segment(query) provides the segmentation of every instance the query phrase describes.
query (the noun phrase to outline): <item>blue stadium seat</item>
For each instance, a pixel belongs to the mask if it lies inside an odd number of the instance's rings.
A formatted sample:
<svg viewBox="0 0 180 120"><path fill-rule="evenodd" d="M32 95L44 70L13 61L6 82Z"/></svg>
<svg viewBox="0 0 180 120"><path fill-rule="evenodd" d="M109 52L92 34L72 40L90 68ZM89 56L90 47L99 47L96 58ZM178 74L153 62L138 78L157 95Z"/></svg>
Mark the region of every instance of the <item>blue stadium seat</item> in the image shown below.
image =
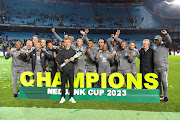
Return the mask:
<svg viewBox="0 0 180 120"><path fill-rule="evenodd" d="M56 26L60 25L69 27L73 26L78 27L95 27L116 28L133 28L132 23L127 20L130 17L136 18L137 23L136 21L135 25L137 28L141 25L142 28L152 28L163 27L163 25L148 11L142 6L128 6L130 7L120 6L99 6L83 5L61 4L56 4L41 2L30 1L18 0L6 0L5 3L5 10L8 14L7 18L5 19L5 23L16 24L23 24L48 25L48 26L52 25ZM127 8L131 14L131 16L128 13ZM59 14L59 18L55 16ZM143 22L140 18L144 18Z"/></svg>

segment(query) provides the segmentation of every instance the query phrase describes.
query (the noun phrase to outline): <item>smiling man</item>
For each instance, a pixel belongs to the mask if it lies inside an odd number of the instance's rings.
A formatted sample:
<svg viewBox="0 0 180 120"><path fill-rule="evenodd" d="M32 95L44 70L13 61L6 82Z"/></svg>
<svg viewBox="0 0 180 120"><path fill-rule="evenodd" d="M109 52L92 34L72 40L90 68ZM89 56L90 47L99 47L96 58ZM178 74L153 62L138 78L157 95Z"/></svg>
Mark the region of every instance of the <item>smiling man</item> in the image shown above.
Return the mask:
<svg viewBox="0 0 180 120"><path fill-rule="evenodd" d="M35 82L34 85L37 86L37 72L43 72L43 74L44 74L46 67L46 60L49 59L53 59L54 57L41 49L41 43L39 42L38 41L35 45L35 49L31 52L30 53L26 52L26 54L28 58L32 58L32 70L34 73Z"/></svg>
<svg viewBox="0 0 180 120"><path fill-rule="evenodd" d="M70 62L65 65L62 69L64 70L62 71L61 72L61 86L62 96L60 101L58 102L60 103L64 103L66 101L65 98L65 85L67 78L69 79L70 89L69 87L70 95L70 99L69 101L73 103L77 103L76 102L73 97L74 89L74 72L75 64L77 63L77 59L74 59L73 57L76 53L76 51L71 48L71 43L70 39L66 39L65 38L64 43L65 48L63 48L59 51L57 56L56 57L56 61L59 65L63 64L63 63L68 61L70 58Z"/></svg>
<svg viewBox="0 0 180 120"><path fill-rule="evenodd" d="M141 48L141 50L139 52L140 56L139 54L140 64L140 73L142 73L142 81L143 89L145 89L144 83L146 83L145 78L144 80L144 76L148 73L154 73L154 61L153 63L154 57L154 53L153 49L148 46L150 46L150 42L149 39L144 39L143 42L143 48Z"/></svg>
<svg viewBox="0 0 180 120"><path fill-rule="evenodd" d="M9 49L5 57L5 59L10 59L8 58L12 57L11 69L12 79L13 86L14 98L17 98L17 76L20 76L25 70L25 62L24 64L25 59L25 55L23 53L22 55L21 46L22 48L21 42L16 42L15 47L17 48L13 49L15 48L11 48L10 51Z"/></svg>
<svg viewBox="0 0 180 120"><path fill-rule="evenodd" d="M154 39L154 41L156 45L154 47L154 66L155 70L154 68L156 74L158 75L158 79L159 85L158 87L160 91L160 98L162 98L165 102L168 102L168 72L169 66L168 57L169 49L170 45L172 42L170 35L168 34L166 30L162 30L161 32L165 37L164 41L160 35L156 35ZM163 85L164 99L163 99L162 88L161 84Z"/></svg>

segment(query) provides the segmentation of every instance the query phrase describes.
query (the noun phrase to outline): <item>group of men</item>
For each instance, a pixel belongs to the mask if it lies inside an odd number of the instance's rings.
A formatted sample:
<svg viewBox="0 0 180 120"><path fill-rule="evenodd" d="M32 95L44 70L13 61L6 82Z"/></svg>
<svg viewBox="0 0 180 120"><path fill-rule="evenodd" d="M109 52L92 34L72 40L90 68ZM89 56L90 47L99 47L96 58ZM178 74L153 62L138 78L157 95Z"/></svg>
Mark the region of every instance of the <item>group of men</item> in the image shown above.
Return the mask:
<svg viewBox="0 0 180 120"><path fill-rule="evenodd" d="M142 73L142 78L148 73L155 73L158 75L158 79L160 92L160 98L166 102L168 102L168 82L167 78L168 72L168 58L169 46L172 41L169 35L165 29L160 32L164 35L165 39L164 39L159 35L155 36L154 41L156 44L153 49L149 47L150 43L148 39L143 39L143 45L144 47L139 50L135 49L135 42L131 42L129 47L127 47L127 43L119 38L120 30L117 30L116 34L111 34L110 38L106 40L100 38L97 46L92 40L88 39L87 35L90 31L87 29L79 31L83 36L75 41L73 36L64 35L64 38L62 38L56 33L54 27L51 30L59 41L59 46L55 46L50 42L48 42L46 47L46 40L42 40L39 42L38 36L33 36L32 41L27 41L26 46L23 47L20 42L16 42L16 48L11 48L7 53L5 57L7 59L13 56L11 68L13 85L14 97L17 97L17 74L21 75L22 72L26 71L30 71L34 72L35 86L37 85L37 72L51 72L52 81L57 71L58 72L61 72L61 82L62 97L60 103L65 103L65 84L68 77L70 85L69 92L70 90L70 102L76 103L73 97L74 89L74 84L73 86L74 78L74 74L75 76L79 73L97 72L101 78L101 73L106 73L107 79L111 73L118 72L122 74L126 78L127 73L132 73L135 78L137 71L135 58L138 57L140 60L140 73ZM58 66L69 60L70 62L63 67L61 71ZM82 54L80 57L76 58L72 57L81 50ZM100 82L94 83L94 87L100 87ZM162 87L163 85L164 98L162 92ZM82 46L84 42L87 46ZM27 81L31 78L27 77ZM143 83L147 82L143 79ZM118 80L116 77L116 83Z"/></svg>

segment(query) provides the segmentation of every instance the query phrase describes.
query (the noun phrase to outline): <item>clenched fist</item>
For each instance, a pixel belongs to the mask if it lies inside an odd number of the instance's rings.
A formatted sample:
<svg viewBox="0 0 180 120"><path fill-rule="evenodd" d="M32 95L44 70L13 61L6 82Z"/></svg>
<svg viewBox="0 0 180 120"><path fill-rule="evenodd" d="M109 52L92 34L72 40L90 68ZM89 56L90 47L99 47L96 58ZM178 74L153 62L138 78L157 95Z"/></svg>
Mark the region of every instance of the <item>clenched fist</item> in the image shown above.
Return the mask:
<svg viewBox="0 0 180 120"><path fill-rule="evenodd" d="M83 35L85 35L85 32L82 30L79 32Z"/></svg>
<svg viewBox="0 0 180 120"><path fill-rule="evenodd" d="M52 28L51 31L54 32L55 32L55 28Z"/></svg>
<svg viewBox="0 0 180 120"><path fill-rule="evenodd" d="M85 32L86 34L90 32L89 31L88 29L85 29Z"/></svg>
<svg viewBox="0 0 180 120"><path fill-rule="evenodd" d="M96 60L98 58L98 54L96 54Z"/></svg>
<svg viewBox="0 0 180 120"><path fill-rule="evenodd" d="M75 59L72 57L70 59L73 63Z"/></svg>
<svg viewBox="0 0 180 120"><path fill-rule="evenodd" d="M20 51L17 51L17 54L20 55Z"/></svg>
<svg viewBox="0 0 180 120"><path fill-rule="evenodd" d="M91 51L91 49L89 47L88 50L89 54Z"/></svg>
<svg viewBox="0 0 180 120"><path fill-rule="evenodd" d="M115 53L115 57L117 57L117 53Z"/></svg>
<svg viewBox="0 0 180 120"><path fill-rule="evenodd" d="M167 31L166 30L162 30L161 33L165 35L167 34Z"/></svg>

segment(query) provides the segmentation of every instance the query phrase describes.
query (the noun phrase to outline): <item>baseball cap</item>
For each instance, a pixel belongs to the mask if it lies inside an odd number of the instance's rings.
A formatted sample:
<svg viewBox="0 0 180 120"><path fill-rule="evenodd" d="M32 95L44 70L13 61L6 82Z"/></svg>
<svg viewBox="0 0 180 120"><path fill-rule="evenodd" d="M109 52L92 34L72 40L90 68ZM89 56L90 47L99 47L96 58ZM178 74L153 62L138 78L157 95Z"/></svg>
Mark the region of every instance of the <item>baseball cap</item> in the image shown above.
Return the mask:
<svg viewBox="0 0 180 120"><path fill-rule="evenodd" d="M163 38L159 35L156 35L154 39L155 40L161 40Z"/></svg>

